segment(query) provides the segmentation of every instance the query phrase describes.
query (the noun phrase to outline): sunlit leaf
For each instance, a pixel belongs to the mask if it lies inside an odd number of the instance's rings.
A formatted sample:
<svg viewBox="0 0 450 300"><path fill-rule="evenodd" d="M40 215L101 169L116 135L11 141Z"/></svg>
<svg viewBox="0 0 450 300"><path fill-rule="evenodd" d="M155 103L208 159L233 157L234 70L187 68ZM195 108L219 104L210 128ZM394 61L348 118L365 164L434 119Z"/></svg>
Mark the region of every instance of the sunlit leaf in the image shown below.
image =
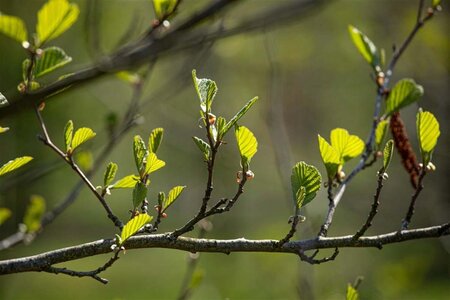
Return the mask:
<svg viewBox="0 0 450 300"><path fill-rule="evenodd" d="M320 188L321 184L321 176L318 170L313 165L309 165L302 161L303 162L299 162L293 167L291 177L291 184L294 200L298 205L299 200L298 195L299 190L303 187L305 189L302 196L301 202L299 208L307 204L315 198L317 192Z"/></svg>
<svg viewBox="0 0 450 300"><path fill-rule="evenodd" d="M376 47L372 41L368 37L355 27L349 24L348 29L353 42L357 49L364 58L373 68L377 68L380 64L380 58Z"/></svg>
<svg viewBox="0 0 450 300"><path fill-rule="evenodd" d="M79 14L79 9L77 4L70 3L66 0L49 0L38 12L36 29L38 42L38 46L40 46L44 43L57 37L70 28L77 19Z"/></svg>
<svg viewBox="0 0 450 300"><path fill-rule="evenodd" d="M363 151L365 146L363 141L358 137L354 135L350 135L347 130L341 128L337 128L332 130L330 135L331 145L337 152L341 160L341 164L351 159L360 155Z"/></svg>
<svg viewBox="0 0 450 300"><path fill-rule="evenodd" d="M84 143L96 136L96 134L92 129L85 127L81 127L83 128L79 128L75 133L72 140L72 151Z"/></svg>
<svg viewBox="0 0 450 300"><path fill-rule="evenodd" d="M153 129L149 137L148 148L149 151L155 153L156 153L162 141L163 137L164 129L162 128L156 128L154 129Z"/></svg>
<svg viewBox="0 0 450 300"><path fill-rule="evenodd" d="M384 148L383 155L383 168L385 172L389 166L390 162L391 162L393 153L394 142L391 138L386 144Z"/></svg>
<svg viewBox="0 0 450 300"><path fill-rule="evenodd" d="M414 79L403 79L397 82L393 88L390 92L388 98L386 102L386 108L385 115L388 116L397 111L417 101L422 97L424 92L423 87L415 83Z"/></svg>
<svg viewBox="0 0 450 300"><path fill-rule="evenodd" d="M0 225L1 225L8 219L9 219L12 213L10 212L12 211L6 208L0 208Z"/></svg>
<svg viewBox="0 0 450 300"><path fill-rule="evenodd" d="M211 151L210 145L201 139L197 137L193 136L195 137L192 137L194 142L202 152L204 156L205 160L208 160L210 155L210 151Z"/></svg>
<svg viewBox="0 0 450 300"><path fill-rule="evenodd" d="M112 162L111 161L108 165L104 174L104 185L105 187L109 186L114 179L118 169L118 165L116 163Z"/></svg>
<svg viewBox="0 0 450 300"><path fill-rule="evenodd" d="M25 24L22 19L18 18L18 17L2 14L0 12L0 33L1 33L21 43L28 40L26 27Z"/></svg>
<svg viewBox="0 0 450 300"><path fill-rule="evenodd" d="M144 162L145 164L149 153L143 140L139 135L134 136L133 145L133 152L136 165L138 171L140 174L144 167Z"/></svg>
<svg viewBox="0 0 450 300"><path fill-rule="evenodd" d="M346 300L358 300L359 298L358 292L357 291L352 285L348 284L347 289L346 296Z"/></svg>
<svg viewBox="0 0 450 300"><path fill-rule="evenodd" d="M7 127L1 127L0 125L0 133L3 133L9 130L11 128Z"/></svg>
<svg viewBox="0 0 450 300"><path fill-rule="evenodd" d="M387 133L387 129L389 124L389 121L387 120L383 120L378 123L375 134L375 141L377 150L379 150L381 148L381 144L382 144L385 138Z"/></svg>
<svg viewBox="0 0 450 300"><path fill-rule="evenodd" d="M41 227L41 221L42 217L45 212L46 206L45 201L43 197L36 195L32 195L30 201L30 202L26 210L24 217L23 222L26 226L27 232L32 233L37 232Z"/></svg>
<svg viewBox="0 0 450 300"><path fill-rule="evenodd" d="M135 208L139 207L146 198L147 196L147 188L145 184L139 181L138 181L135 186L133 190L133 195L132 193L133 199L133 207Z"/></svg>
<svg viewBox="0 0 450 300"><path fill-rule="evenodd" d="M74 127L73 122L72 120L69 120L66 125L64 129L64 137L66 148L66 152L68 152L70 151L72 146L73 132Z"/></svg>
<svg viewBox="0 0 450 300"><path fill-rule="evenodd" d="M432 5L435 9L437 7L441 4L441 0L432 0Z"/></svg>
<svg viewBox="0 0 450 300"><path fill-rule="evenodd" d="M423 165L426 166L431 161L431 157L440 135L440 128L439 123L432 113L426 111L422 111L421 108L417 114L417 118L416 122L417 126L417 131L420 149L422 154Z"/></svg>
<svg viewBox="0 0 450 300"><path fill-rule="evenodd" d="M36 59L35 65L33 69L33 73L36 78L44 75L71 62L72 58L67 55L64 50L58 47L48 47L50 48L43 49L43 53ZM28 70L30 62L30 58L23 61L23 70Z"/></svg>
<svg viewBox="0 0 450 300"><path fill-rule="evenodd" d="M180 0L153 0L153 5L155 14L158 20L162 20L166 17L172 13L175 8L177 3Z"/></svg>
<svg viewBox="0 0 450 300"><path fill-rule="evenodd" d="M10 161L5 164L1 167L0 168L0 176L15 170L26 164L32 160L33 158L29 156L23 156Z"/></svg>
<svg viewBox="0 0 450 300"><path fill-rule="evenodd" d="M5 96L0 92L0 107L5 106L9 104Z"/></svg>
<svg viewBox="0 0 450 300"><path fill-rule="evenodd" d="M200 100L200 104L201 108L204 113L209 113L211 109L211 106L218 89L216 83L213 81L209 79L200 79L196 77L196 70L193 70L192 73L194 84L196 90L199 98Z"/></svg>
<svg viewBox="0 0 450 300"><path fill-rule="evenodd" d="M167 210L169 206L173 204L181 194L186 187L187 186L176 186L170 190L167 197L165 197L162 203L162 211L160 212L163 212Z"/></svg>
<svg viewBox="0 0 450 300"><path fill-rule="evenodd" d="M156 154L154 153L150 153L147 159L147 163L146 167L145 174L149 174L156 171L161 168L165 166L165 162L157 158Z"/></svg>
<svg viewBox="0 0 450 300"><path fill-rule="evenodd" d="M83 150L78 152L77 152L75 156L75 160L78 166L84 171L89 171L92 169L94 160L92 152L87 150Z"/></svg>
<svg viewBox="0 0 450 300"><path fill-rule="evenodd" d="M129 175L120 179L110 186L110 189L129 188L134 188L136 184L140 179L140 177L136 175Z"/></svg>
<svg viewBox="0 0 450 300"><path fill-rule="evenodd" d="M252 158L257 151L258 142L253 134L249 129L244 126L239 126L235 125L235 133L239 151L240 153L243 166L245 166L249 164Z"/></svg>
<svg viewBox="0 0 450 300"><path fill-rule="evenodd" d="M120 239L122 244L129 238L139 231L144 225L150 222L150 221L154 218L146 214L139 214L129 221L127 223L123 228L121 234Z"/></svg>
<svg viewBox="0 0 450 300"><path fill-rule="evenodd" d="M331 179L335 176L341 163L341 159L339 153L323 138L319 135L318 136L319 148L322 160L326 168L327 172L328 178Z"/></svg>
<svg viewBox="0 0 450 300"><path fill-rule="evenodd" d="M254 98L248 101L245 105L229 122L224 125L222 129L219 133L219 137L221 138L228 132L230 128L234 126L246 113L258 99L258 97L254 97Z"/></svg>
<svg viewBox="0 0 450 300"><path fill-rule="evenodd" d="M297 192L295 196L295 201L296 205L298 208L302 207L305 199L306 190L305 187L301 186L300 187Z"/></svg>

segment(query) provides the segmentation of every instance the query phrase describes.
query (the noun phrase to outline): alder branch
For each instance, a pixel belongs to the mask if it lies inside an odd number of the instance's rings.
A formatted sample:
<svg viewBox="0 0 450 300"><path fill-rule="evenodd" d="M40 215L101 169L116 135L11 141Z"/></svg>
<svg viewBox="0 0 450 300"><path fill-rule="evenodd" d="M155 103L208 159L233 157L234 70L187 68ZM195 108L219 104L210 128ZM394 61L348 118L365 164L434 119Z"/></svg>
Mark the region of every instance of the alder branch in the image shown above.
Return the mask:
<svg viewBox="0 0 450 300"><path fill-rule="evenodd" d="M348 248L352 247L367 248L373 247L378 248L384 245L403 242L413 240L446 236L450 235L450 222L441 225L411 230L396 231L380 235L363 237L355 241L352 235L333 237L324 237L298 241L290 241L279 247L278 240L250 240L243 238L227 240L203 239L184 237L179 237L175 240L171 238L170 233L162 234L133 236L123 245L127 250L147 248L160 248L175 249L190 252L205 252L229 254L235 252L291 253L297 255L301 251L320 249ZM44 271L51 265L112 252L111 246L116 244L115 239L103 239L97 241L47 252L32 256L0 261L0 275L24 272Z"/></svg>
<svg viewBox="0 0 450 300"><path fill-rule="evenodd" d="M406 215L404 220L402 222L402 230L408 229L409 224L414 214L414 212L415 204L417 200L419 195L423 189L424 188L423 184L423 180L426 174L426 168L422 167L421 173L420 173L417 185L417 187L414 193L411 198L410 204Z"/></svg>

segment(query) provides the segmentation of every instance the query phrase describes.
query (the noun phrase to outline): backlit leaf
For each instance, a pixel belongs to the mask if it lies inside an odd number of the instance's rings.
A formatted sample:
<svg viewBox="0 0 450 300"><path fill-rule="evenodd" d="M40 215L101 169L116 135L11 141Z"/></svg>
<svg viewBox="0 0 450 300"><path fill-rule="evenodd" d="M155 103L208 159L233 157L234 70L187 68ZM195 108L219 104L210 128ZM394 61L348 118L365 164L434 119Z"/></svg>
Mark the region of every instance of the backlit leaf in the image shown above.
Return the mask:
<svg viewBox="0 0 450 300"><path fill-rule="evenodd" d="M129 175L120 179L110 186L110 189L129 188L134 188L136 184L140 179L140 177L136 175Z"/></svg>
<svg viewBox="0 0 450 300"><path fill-rule="evenodd" d="M387 120L383 120L378 123L375 134L375 141L377 150L379 150L383 141L385 138L387 133L387 129L389 124L389 121Z"/></svg>
<svg viewBox="0 0 450 300"><path fill-rule="evenodd" d="M17 17L3 14L0 13L0 33L2 33L7 36L21 43L28 40L26 27L24 21L21 19Z"/></svg>
<svg viewBox="0 0 450 300"><path fill-rule="evenodd" d="M235 128L235 133L239 151L240 153L243 166L245 166L249 164L252 158L257 151L258 144L256 138L250 130L244 126L240 126L236 125Z"/></svg>
<svg viewBox="0 0 450 300"><path fill-rule="evenodd" d="M164 129L162 128L157 128L153 129L149 137L148 150L151 152L156 153L162 141L163 137Z"/></svg>
<svg viewBox="0 0 450 300"><path fill-rule="evenodd" d="M155 14L158 20L162 20L167 16L171 14L175 8L177 3L180 0L153 0L153 5Z"/></svg>
<svg viewBox="0 0 450 300"><path fill-rule="evenodd" d="M145 184L139 181L138 181L135 186L133 190L133 195L132 193L133 199L133 207L135 208L139 207L147 196L147 188Z"/></svg>
<svg viewBox="0 0 450 300"><path fill-rule="evenodd" d="M120 239L122 244L129 238L139 231L144 225L150 222L150 221L154 218L146 214L139 214L129 221L127 223L123 228L121 234Z"/></svg>
<svg viewBox="0 0 450 300"><path fill-rule="evenodd" d="M66 148L66 152L70 152L69 151L71 148L73 136L73 131L74 127L73 122L72 120L69 120L66 125L64 129L64 137Z"/></svg>
<svg viewBox="0 0 450 300"><path fill-rule="evenodd" d="M258 99L258 97L254 97L254 98L248 101L245 105L229 122L224 125L222 129L219 133L219 137L221 138L227 133L229 129L235 125L245 114Z"/></svg>
<svg viewBox="0 0 450 300"><path fill-rule="evenodd" d="M352 285L348 284L347 289L346 296L346 300L358 300L359 298L358 292L357 291Z"/></svg>
<svg viewBox="0 0 450 300"><path fill-rule="evenodd" d="M195 137L192 137L194 142L202 152L204 156L205 160L208 160L210 155L210 151L211 151L210 145L201 139L197 137L193 136Z"/></svg>
<svg viewBox="0 0 450 300"><path fill-rule="evenodd" d="M377 68L380 64L380 58L376 47L372 41L364 34L355 27L349 24L348 29L353 42L357 49L364 58L373 68Z"/></svg>
<svg viewBox="0 0 450 300"><path fill-rule="evenodd" d="M417 126L417 131L420 149L422 154L423 165L426 166L431 161L431 157L440 135L440 128L439 124L437 120L432 113L426 111L422 111L421 108L417 114L417 118L416 122Z"/></svg>
<svg viewBox="0 0 450 300"><path fill-rule="evenodd" d="M193 70L192 73L194 84L196 90L199 98L200 100L200 106L203 112L205 113L209 113L211 109L211 106L218 89L216 83L213 81L209 79L200 79L196 77L196 70Z"/></svg>
<svg viewBox="0 0 450 300"><path fill-rule="evenodd" d="M36 78L44 75L71 62L72 58L67 55L61 48L57 47L50 47L43 50L43 54L37 57L33 71L33 73ZM30 62L30 59L26 59L23 63L23 70L28 70Z"/></svg>
<svg viewBox="0 0 450 300"><path fill-rule="evenodd" d="M10 219L11 213L12 215L11 210L10 210L6 208L5 208L0 208L0 225L2 225L9 217Z"/></svg>
<svg viewBox="0 0 450 300"><path fill-rule="evenodd" d="M388 116L397 111L417 101L422 97L424 92L423 87L415 83L414 79L403 79L396 83L396 84L390 92L388 98L386 102L386 108L385 115Z"/></svg>
<svg viewBox="0 0 450 300"><path fill-rule="evenodd" d="M334 178L336 174L341 163L341 159L339 153L323 138L319 135L318 136L319 148L322 160L326 168L328 177L330 179Z"/></svg>
<svg viewBox="0 0 450 300"><path fill-rule="evenodd" d="M7 127L1 127L0 125L0 133L3 133L9 130L11 128Z"/></svg>
<svg viewBox="0 0 450 300"><path fill-rule="evenodd" d="M313 165L309 165L302 161L303 162L299 162L293 167L291 177L291 184L293 195L294 200L297 204L301 201L299 208L307 204L315 198L317 192L320 188L321 184L321 176L318 170ZM302 196L304 199L299 199L298 194L301 188L304 188L303 194Z"/></svg>
<svg viewBox="0 0 450 300"><path fill-rule="evenodd" d="M77 4L70 3L66 0L48 0L38 12L36 29L38 42L38 46L40 46L44 43L57 37L70 28L77 19L79 14L79 9Z"/></svg>
<svg viewBox="0 0 450 300"><path fill-rule="evenodd" d="M149 174L156 171L161 168L165 166L165 162L157 158L156 154L155 153L151 153L148 155L146 168L145 173L145 174Z"/></svg>
<svg viewBox="0 0 450 300"><path fill-rule="evenodd" d="M32 195L30 201L30 202L26 210L24 217L23 222L26 226L28 233L33 233L37 231L41 228L41 220L46 208L45 201L43 197L36 195Z"/></svg>
<svg viewBox="0 0 450 300"><path fill-rule="evenodd" d="M167 197L165 197L162 203L162 212L166 211L170 205L174 203L181 194L186 187L187 186L176 186L170 190Z"/></svg>
<svg viewBox="0 0 450 300"><path fill-rule="evenodd" d="M85 127L81 127L83 128L79 128L75 133L72 140L72 151L84 143L96 136L96 134L92 129Z"/></svg>
<svg viewBox="0 0 450 300"><path fill-rule="evenodd" d="M118 165L116 163L112 162L111 161L108 165L104 174L104 187L106 187L110 185L110 184L114 179L118 169Z"/></svg>
<svg viewBox="0 0 450 300"><path fill-rule="evenodd" d="M393 152L394 142L391 138L386 144L384 148L383 155L383 167L384 171L386 171L392 159Z"/></svg>
<svg viewBox="0 0 450 300"><path fill-rule="evenodd" d="M342 164L352 158L359 156L363 151L365 146L363 141L358 137L354 135L350 135L347 130L340 128L336 128L331 131L330 138L331 142L331 146L335 149L339 156Z"/></svg>
<svg viewBox="0 0 450 300"><path fill-rule="evenodd" d="M133 152L136 165L138 171L140 174L144 167L144 162L145 164L149 153L143 140L139 135L134 136L133 145Z"/></svg>
<svg viewBox="0 0 450 300"><path fill-rule="evenodd" d="M23 156L10 161L5 164L1 167L0 168L0 176L15 170L31 161L33 158L29 156Z"/></svg>

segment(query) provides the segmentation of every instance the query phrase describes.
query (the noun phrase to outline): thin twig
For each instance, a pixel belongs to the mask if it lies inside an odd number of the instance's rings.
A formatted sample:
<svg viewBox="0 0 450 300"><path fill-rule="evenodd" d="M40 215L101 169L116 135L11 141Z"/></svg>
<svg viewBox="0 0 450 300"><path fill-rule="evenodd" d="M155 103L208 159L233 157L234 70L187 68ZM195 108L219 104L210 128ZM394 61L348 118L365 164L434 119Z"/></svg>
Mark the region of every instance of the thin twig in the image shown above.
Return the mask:
<svg viewBox="0 0 450 300"><path fill-rule="evenodd" d="M417 187L414 193L411 198L410 204L406 215L403 221L402 222L402 230L404 230L408 229L409 223L410 223L414 213L415 204L417 199L424 187L423 184L423 180L426 174L426 171L424 167L423 167L419 176Z"/></svg>
<svg viewBox="0 0 450 300"><path fill-rule="evenodd" d="M295 211L295 213L293 217L292 216L291 227L289 231L284 238L279 241L279 246L281 247L293 237L297 229L297 225L298 225L300 219L299 212L299 208L296 204Z"/></svg>
<svg viewBox="0 0 450 300"><path fill-rule="evenodd" d="M331 256L320 259L316 259L314 258L317 253L316 251L313 255L314 256L307 256L301 248L298 253L298 254L301 260L313 265L316 264L326 263L327 262L332 261L336 258L339 253L338 247L337 249L336 247L332 255Z"/></svg>

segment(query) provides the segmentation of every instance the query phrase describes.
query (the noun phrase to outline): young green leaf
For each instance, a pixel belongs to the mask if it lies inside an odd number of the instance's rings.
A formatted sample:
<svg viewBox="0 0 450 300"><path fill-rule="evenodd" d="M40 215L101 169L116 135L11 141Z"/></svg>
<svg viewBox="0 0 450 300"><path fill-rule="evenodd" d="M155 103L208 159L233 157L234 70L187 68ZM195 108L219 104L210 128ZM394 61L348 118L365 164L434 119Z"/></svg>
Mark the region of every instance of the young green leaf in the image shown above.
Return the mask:
<svg viewBox="0 0 450 300"><path fill-rule="evenodd" d="M394 142L391 138L386 144L384 148L383 155L383 167L384 171L386 171L392 159L393 153Z"/></svg>
<svg viewBox="0 0 450 300"><path fill-rule="evenodd" d="M163 205L163 203L165 199L165 193L163 192L159 192L158 195L158 204L161 208Z"/></svg>
<svg viewBox="0 0 450 300"><path fill-rule="evenodd" d="M236 125L235 128L235 133L239 151L241 156L242 165L245 167L249 164L252 158L257 151L258 144L256 138L250 130L244 126L240 126Z"/></svg>
<svg viewBox="0 0 450 300"><path fill-rule="evenodd" d="M5 96L0 92L0 107L5 106L9 104Z"/></svg>
<svg viewBox="0 0 450 300"><path fill-rule="evenodd" d="M355 27L349 24L348 29L353 42L357 49L367 62L375 69L379 68L380 62L380 58L376 47L372 41L364 34Z"/></svg>
<svg viewBox="0 0 450 300"><path fill-rule="evenodd" d="M78 147L89 140L96 136L96 134L92 129L85 127L81 127L83 128L79 128L75 133L72 140L72 144L71 146L73 152L77 147Z"/></svg>
<svg viewBox="0 0 450 300"><path fill-rule="evenodd" d="M139 74L127 71L120 71L115 74L117 77L118 78L124 81L134 85L139 84L137 83L141 82L141 78L139 75Z"/></svg>
<svg viewBox="0 0 450 300"><path fill-rule="evenodd" d="M157 158L156 154L154 153L150 153L147 159L147 163L146 167L145 174L149 174L156 171L161 168L165 166L165 162Z"/></svg>
<svg viewBox="0 0 450 300"><path fill-rule="evenodd" d="M199 98L200 100L200 106L204 114L211 112L211 106L218 89L216 83L213 81L209 79L200 79L196 77L196 70L193 70L192 73L194 84L196 90Z"/></svg>
<svg viewBox="0 0 450 300"><path fill-rule="evenodd" d="M146 224L150 222L150 221L154 218L146 214L139 214L129 221L127 223L123 228L121 234L120 238L121 242L120 245L122 245L125 241L136 233Z"/></svg>
<svg viewBox="0 0 450 300"><path fill-rule="evenodd" d="M141 173L147 160L148 155L149 153L143 140L139 135L134 136L133 147L133 152L136 165L138 172Z"/></svg>
<svg viewBox="0 0 450 300"><path fill-rule="evenodd" d="M298 208L302 207L305 199L306 190L305 187L301 186L300 187L297 192L295 196L295 203L297 207Z"/></svg>
<svg viewBox="0 0 450 300"><path fill-rule="evenodd" d="M50 48L43 49L43 53L36 60L35 67L34 65L33 73L36 78L44 75L71 62L72 58L67 55L64 50L58 47L48 47ZM23 63L22 70L28 70L30 62L30 59L26 59ZM26 74L26 71L23 73Z"/></svg>
<svg viewBox="0 0 450 300"><path fill-rule="evenodd" d="M359 298L358 292L357 291L352 285L348 284L347 289L346 296L346 300L358 300Z"/></svg>
<svg viewBox="0 0 450 300"><path fill-rule="evenodd" d="M26 164L32 160L33 158L29 156L23 156L10 161L5 164L1 167L0 168L0 176L5 175L5 174L17 169L22 166Z"/></svg>
<svg viewBox="0 0 450 300"><path fill-rule="evenodd" d="M162 20L166 17L172 13L175 8L177 3L180 0L153 0L153 5L156 18L161 21Z"/></svg>
<svg viewBox="0 0 450 300"><path fill-rule="evenodd" d="M341 128L337 128L332 130L330 135L331 145L336 151L339 155L341 160L341 164L353 158L359 156L363 152L364 148L364 142L360 138L355 135L350 135L347 130Z"/></svg>
<svg viewBox="0 0 450 300"><path fill-rule="evenodd" d="M0 133L3 133L9 130L11 128L7 127L1 127L0 125Z"/></svg>
<svg viewBox="0 0 450 300"><path fill-rule="evenodd" d="M23 222L26 226L28 233L33 233L37 231L41 228L41 220L46 208L45 201L43 197L36 195L32 195L30 201L30 202L26 210L24 217Z"/></svg>
<svg viewBox="0 0 450 300"><path fill-rule="evenodd" d="M38 43L37 47L43 45L44 43L57 37L70 28L77 19L79 14L79 9L77 5L70 3L66 0L50 0L38 11L36 28Z"/></svg>
<svg viewBox="0 0 450 300"><path fill-rule="evenodd" d="M218 133L222 132L222 131L226 124L226 119L222 117L218 117L216 121L216 129Z"/></svg>
<svg viewBox="0 0 450 300"><path fill-rule="evenodd" d="M383 120L379 122L376 129L375 136L376 149L379 150L380 150L382 144L384 139L385 139L387 133L387 129L389 124L389 121L387 120Z"/></svg>
<svg viewBox="0 0 450 300"><path fill-rule="evenodd" d="M72 120L69 120L66 125L64 129L64 137L66 148L66 152L68 152L70 151L72 147L73 131L74 127L73 122Z"/></svg>
<svg viewBox="0 0 450 300"><path fill-rule="evenodd" d="M145 184L139 181L138 181L135 186L133 192L132 197L133 195L133 207L135 208L139 207L146 198L147 196L147 188Z"/></svg>
<svg viewBox="0 0 450 300"><path fill-rule="evenodd" d="M437 143L437 141L440 135L440 128L439 124L437 120L432 113L419 109L416 122L417 126L417 132L419 143L420 148L422 155L423 165L427 166L431 159L432 154Z"/></svg>
<svg viewBox="0 0 450 300"><path fill-rule="evenodd" d="M390 92L386 104L385 115L388 116L397 111L417 101L422 97L424 92L423 87L415 83L414 79L403 79L397 82L393 88Z"/></svg>
<svg viewBox="0 0 450 300"><path fill-rule="evenodd" d="M219 132L219 136L220 138L224 137L227 132L228 132L230 128L234 126L246 113L258 99L258 97L254 97L246 103L242 109L227 123L223 127L221 131Z"/></svg>
<svg viewBox="0 0 450 300"><path fill-rule="evenodd" d="M0 12L0 33L2 33L7 36L21 43L28 40L26 27L25 24L22 19L18 18L18 17L2 14Z"/></svg>
<svg viewBox="0 0 450 300"><path fill-rule="evenodd" d="M116 163L110 162L108 165L104 174L104 187L105 187L109 186L114 179L118 169L118 165Z"/></svg>
<svg viewBox="0 0 450 300"><path fill-rule="evenodd" d="M298 207L304 206L314 199L318 190L320 189L321 183L321 176L318 170L314 166L306 164L304 161L299 162L293 167L291 177L291 184L294 200L298 205L299 200L298 194L301 188L305 188L302 194L303 199Z"/></svg>
<svg viewBox="0 0 450 300"><path fill-rule="evenodd" d="M9 217L10 219L11 213L12 215L11 210L10 210L6 208L5 208L0 208L0 225L2 225Z"/></svg>
<svg viewBox="0 0 450 300"><path fill-rule="evenodd" d="M165 212L169 207L170 205L174 203L181 194L186 187L187 186L176 186L169 191L167 198L164 197L164 199L162 202L162 209L161 213Z"/></svg>
<svg viewBox="0 0 450 300"><path fill-rule="evenodd" d="M149 151L155 153L156 153L162 141L163 137L164 129L162 128L156 128L154 129L153 129L149 137L148 148Z"/></svg>
<svg viewBox="0 0 450 300"><path fill-rule="evenodd" d="M339 153L323 138L319 135L318 134L318 138L319 148L322 160L326 168L328 177L330 179L334 178L337 172L339 167L341 164L341 159Z"/></svg>
<svg viewBox="0 0 450 300"><path fill-rule="evenodd" d="M197 137L195 137L194 135L193 140L198 147L202 152L204 156L205 160L207 160L209 159L211 150L210 145L201 139Z"/></svg>
<svg viewBox="0 0 450 300"><path fill-rule="evenodd" d="M110 189L129 188L134 188L136 184L140 179L140 177L136 175L129 175L120 179L110 186Z"/></svg>

